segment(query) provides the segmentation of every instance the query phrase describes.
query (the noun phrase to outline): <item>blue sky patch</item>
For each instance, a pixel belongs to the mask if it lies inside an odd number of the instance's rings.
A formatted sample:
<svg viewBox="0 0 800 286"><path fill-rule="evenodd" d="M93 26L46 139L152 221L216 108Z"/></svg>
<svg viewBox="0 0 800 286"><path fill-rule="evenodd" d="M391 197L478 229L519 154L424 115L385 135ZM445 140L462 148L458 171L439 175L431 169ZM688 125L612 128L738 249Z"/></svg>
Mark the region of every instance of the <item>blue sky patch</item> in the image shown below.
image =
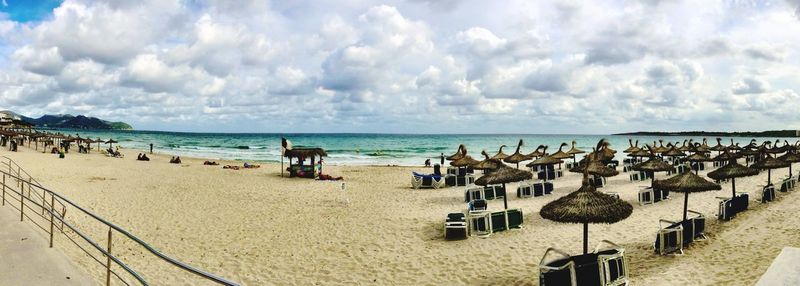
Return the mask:
<svg viewBox="0 0 800 286"><path fill-rule="evenodd" d="M7 14L10 19L19 22L32 22L39 21L51 15L52 11L61 4L62 0L0 0L0 12Z"/></svg>

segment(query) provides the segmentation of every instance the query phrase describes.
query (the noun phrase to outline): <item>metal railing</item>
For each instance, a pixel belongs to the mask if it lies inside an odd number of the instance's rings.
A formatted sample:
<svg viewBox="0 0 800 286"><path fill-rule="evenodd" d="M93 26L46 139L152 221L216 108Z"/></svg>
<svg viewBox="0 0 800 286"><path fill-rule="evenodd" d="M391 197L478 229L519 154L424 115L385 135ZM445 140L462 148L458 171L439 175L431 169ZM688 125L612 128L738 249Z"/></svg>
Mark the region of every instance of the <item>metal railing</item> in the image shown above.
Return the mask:
<svg viewBox="0 0 800 286"><path fill-rule="evenodd" d="M140 246L156 257L184 271L194 274L207 281L222 285L239 285L236 283L186 264L164 254L124 229L108 221L57 193L46 188L30 177L26 178L21 177L20 174L28 174L19 167L16 173L0 168L2 175L2 206L8 204L21 213L19 219L23 222L26 218L49 235L49 247L53 248L54 234L58 231L86 254L105 269L105 285L110 285L112 277L126 285L132 285L122 276L126 274L141 285L150 285L141 273L135 270L112 252L112 239L114 231L123 235L124 241L131 241ZM76 213L84 214L92 220L100 223L107 228L107 236L106 247L102 246L74 224L66 220L64 216L67 206L76 209ZM33 192L37 194L41 191L42 201L37 197L33 198L25 193L26 186L29 194ZM125 271L121 272L113 269L112 262ZM80 240L92 246L88 249L80 244ZM53 206L64 206L64 211L59 212ZM9 158L5 157L14 165L20 167ZM106 257L105 262L101 261L102 256ZM44 224L49 224L49 229ZM9 184L10 180L15 182Z"/></svg>
<svg viewBox="0 0 800 286"><path fill-rule="evenodd" d="M40 186L42 185L26 171L20 167L17 163L10 158L6 156L0 156L0 169L6 170L7 168L9 174L14 174L18 177L23 179L15 181L21 188L23 180ZM30 198L33 196L38 200L42 202L43 205L47 206L47 201L46 201L44 192L40 193L36 192L31 192L30 187L28 190L27 197ZM61 201L56 201L57 205L53 207L59 211L60 211L62 217L66 216L66 207ZM42 213L44 216L44 211Z"/></svg>

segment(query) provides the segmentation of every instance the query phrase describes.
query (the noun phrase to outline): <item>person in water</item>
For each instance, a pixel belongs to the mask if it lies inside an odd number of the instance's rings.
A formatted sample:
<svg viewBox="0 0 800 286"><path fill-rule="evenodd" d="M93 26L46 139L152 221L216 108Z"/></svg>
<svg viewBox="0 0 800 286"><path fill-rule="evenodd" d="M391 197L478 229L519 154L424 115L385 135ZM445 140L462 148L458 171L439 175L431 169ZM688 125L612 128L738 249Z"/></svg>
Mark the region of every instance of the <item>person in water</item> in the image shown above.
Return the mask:
<svg viewBox="0 0 800 286"><path fill-rule="evenodd" d="M441 153L440 158L440 164L443 165L444 165L445 162L445 158L444 153Z"/></svg>

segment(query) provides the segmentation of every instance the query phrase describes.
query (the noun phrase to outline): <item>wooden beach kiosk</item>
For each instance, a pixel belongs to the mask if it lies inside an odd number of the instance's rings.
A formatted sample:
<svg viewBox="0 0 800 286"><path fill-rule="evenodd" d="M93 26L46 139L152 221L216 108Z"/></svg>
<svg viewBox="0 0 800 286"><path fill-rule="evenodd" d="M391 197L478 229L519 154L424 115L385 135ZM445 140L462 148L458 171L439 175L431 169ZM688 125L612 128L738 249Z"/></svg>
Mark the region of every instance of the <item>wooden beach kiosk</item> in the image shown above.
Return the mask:
<svg viewBox="0 0 800 286"><path fill-rule="evenodd" d="M287 157L289 162L289 166L286 170L289 172L289 177L316 178L320 173L321 166L317 164L322 158L328 154L321 148L302 148L298 147L284 151L284 157Z"/></svg>

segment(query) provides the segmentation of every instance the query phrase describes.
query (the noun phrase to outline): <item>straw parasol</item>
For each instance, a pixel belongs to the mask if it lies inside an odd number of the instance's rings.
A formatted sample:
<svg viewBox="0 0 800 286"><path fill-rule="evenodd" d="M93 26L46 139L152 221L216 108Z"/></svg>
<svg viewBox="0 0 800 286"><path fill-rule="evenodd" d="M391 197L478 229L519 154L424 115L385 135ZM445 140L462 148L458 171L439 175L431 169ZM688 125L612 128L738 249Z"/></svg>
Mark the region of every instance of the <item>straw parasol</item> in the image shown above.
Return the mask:
<svg viewBox="0 0 800 286"><path fill-rule="evenodd" d="M688 140L684 140L682 146L677 149L681 151L682 152L686 152L690 150L691 150L691 148L688 142Z"/></svg>
<svg viewBox="0 0 800 286"><path fill-rule="evenodd" d="M546 155L546 151L548 147L549 146L543 145L539 145L534 151L530 153L525 155L526 156L528 160L533 159L537 159Z"/></svg>
<svg viewBox="0 0 800 286"><path fill-rule="evenodd" d="M472 166L481 163L470 156L465 154L462 158L455 160L450 162L450 165L456 167L463 167Z"/></svg>
<svg viewBox="0 0 800 286"><path fill-rule="evenodd" d="M569 145L566 143L562 143L559 147L558 151L550 155L550 157L551 157L562 160L565 159L573 157L573 156L567 153L562 151L563 147ZM561 162L560 164L559 162L559 170L560 168Z"/></svg>
<svg viewBox="0 0 800 286"><path fill-rule="evenodd" d="M653 151L654 153L659 154L666 152L668 150L663 144L663 139L660 139L658 140L659 146L656 146L654 141L654 146Z"/></svg>
<svg viewBox="0 0 800 286"><path fill-rule="evenodd" d="M703 178L691 172L686 172L667 179L654 181L654 187L664 190L675 192L681 192L685 193L684 207L683 212L683 220L687 220L688 200L689 193L696 192L702 192L714 190L721 190L721 186L712 182L710 182Z"/></svg>
<svg viewBox="0 0 800 286"><path fill-rule="evenodd" d="M713 179L718 180L731 179L732 185L732 196L735 197L736 196L735 187L735 178L742 177L753 176L758 174L757 170L738 164L736 161L732 160L728 164L715 170L708 173L707 176Z"/></svg>
<svg viewBox="0 0 800 286"><path fill-rule="evenodd" d="M731 140L731 144L727 146L728 150L737 151L743 150L742 149L742 148L738 146L738 143L734 143L734 141L732 137Z"/></svg>
<svg viewBox="0 0 800 286"><path fill-rule="evenodd" d="M578 223L583 224L583 242L584 254L588 253L588 223L605 223L612 224L627 218L632 212L633 207L628 203L617 198L597 191L589 182L588 177L588 171L584 171L582 186L576 191L551 202L547 204L540 210L540 214L543 218L557 222L574 223ZM586 165L591 164L593 160L590 156L586 158L590 158Z"/></svg>
<svg viewBox="0 0 800 286"><path fill-rule="evenodd" d="M532 167L540 165L548 165L559 164L563 162L562 160L555 158L551 155L549 156L545 156L533 161L533 162L527 164L526 166L528 167Z"/></svg>
<svg viewBox="0 0 800 286"><path fill-rule="evenodd" d="M721 138L717 137L719 138L716 138L717 144L709 149L709 150L718 152L718 154L721 154L721 152L726 150L727 148L727 147L721 144Z"/></svg>
<svg viewBox="0 0 800 286"><path fill-rule="evenodd" d="M643 171L651 173L651 186L652 188L655 178L655 172L664 172L668 171L673 170L673 166L672 166L658 157L653 156L647 161L632 166L632 169L638 171Z"/></svg>
<svg viewBox="0 0 800 286"><path fill-rule="evenodd" d="M768 185L771 184L771 169L785 168L790 166L791 164L787 162L768 156L766 158L753 164L751 168L758 169L764 169L768 170Z"/></svg>
<svg viewBox="0 0 800 286"><path fill-rule="evenodd" d="M493 158L489 158L489 157L485 150L480 153L486 158L473 166L473 169L484 170L491 170L499 168L500 166L495 163L499 161L501 165L503 163L498 160L498 159ZM490 160L493 159L495 160Z"/></svg>
<svg viewBox="0 0 800 286"><path fill-rule="evenodd" d="M446 160L450 161L454 161L463 158L463 157L466 153L466 147L462 144L461 143L458 147L458 150L452 155L446 157Z"/></svg>
<svg viewBox="0 0 800 286"><path fill-rule="evenodd" d="M503 152L503 148L508 146L504 145L501 145L499 149L498 153L491 157L493 159L503 160L504 159L510 156L504 153Z"/></svg>
<svg viewBox="0 0 800 286"><path fill-rule="evenodd" d="M576 155L579 154L585 153L586 152L575 147L577 141L573 140L571 149L566 152L568 154L573 158L573 163L575 163L576 159Z"/></svg>
<svg viewBox="0 0 800 286"><path fill-rule="evenodd" d="M799 155L795 153L787 152L787 153L777 158L778 159L789 163L789 175L791 178L792 174L792 167L791 163L793 163L800 162L800 155Z"/></svg>
<svg viewBox="0 0 800 286"><path fill-rule="evenodd" d="M518 182L531 179L534 175L530 172L509 167L508 167L499 160L495 159L489 159L487 160L499 167L490 173L479 178L475 182L476 185L484 186L491 185L502 184L504 190L506 183ZM504 195L504 206L507 210L507 195Z"/></svg>
<svg viewBox="0 0 800 286"><path fill-rule="evenodd" d="M629 143L630 147L626 148L628 149L623 150L623 153L633 153L638 151L641 150L638 146L638 140L636 140L636 144L633 143L632 139L629 138Z"/></svg>
<svg viewBox="0 0 800 286"><path fill-rule="evenodd" d="M588 174L592 175L604 177L610 177L618 175L619 173L618 171L605 165L598 161L594 160L589 160L589 162L575 167L569 170L571 172L578 173L582 173L586 172L587 167L588 169Z"/></svg>
<svg viewBox="0 0 800 286"><path fill-rule="evenodd" d="M524 140L520 139L516 149L515 151L516 152L502 160L508 163L515 163L517 168L519 168L519 162L525 161L530 159L526 156L520 153L520 149L523 145L523 141Z"/></svg>
<svg viewBox="0 0 800 286"><path fill-rule="evenodd" d="M115 143L119 143L118 142L112 139L110 139L104 143L109 144L110 144L110 147L108 148L113 148L113 144Z"/></svg>
<svg viewBox="0 0 800 286"><path fill-rule="evenodd" d="M706 156L701 153L695 153L691 155L684 158L684 161L691 162L706 162L711 161L711 158L710 158ZM699 167L695 169L697 175L699 172Z"/></svg>

